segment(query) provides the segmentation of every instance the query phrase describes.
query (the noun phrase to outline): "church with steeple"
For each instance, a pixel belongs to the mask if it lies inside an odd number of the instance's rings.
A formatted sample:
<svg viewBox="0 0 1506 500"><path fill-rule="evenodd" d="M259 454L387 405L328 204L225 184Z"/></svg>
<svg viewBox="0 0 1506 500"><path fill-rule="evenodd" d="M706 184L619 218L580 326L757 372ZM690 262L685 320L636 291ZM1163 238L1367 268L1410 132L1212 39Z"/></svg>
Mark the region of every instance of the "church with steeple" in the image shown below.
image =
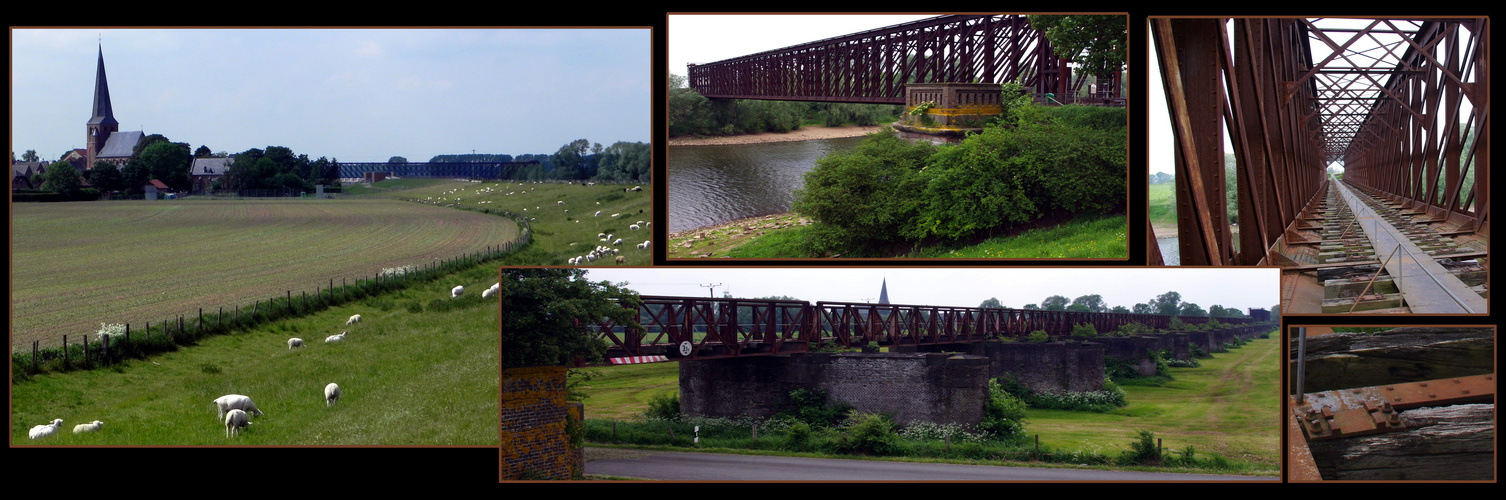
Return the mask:
<svg viewBox="0 0 1506 500"><path fill-rule="evenodd" d="M144 131L132 131L120 132L118 121L114 118L108 87L101 45L98 58L92 116L86 124L87 143L85 157L85 169L91 169L97 161L106 161L121 167L130 159L136 146L144 137Z"/></svg>

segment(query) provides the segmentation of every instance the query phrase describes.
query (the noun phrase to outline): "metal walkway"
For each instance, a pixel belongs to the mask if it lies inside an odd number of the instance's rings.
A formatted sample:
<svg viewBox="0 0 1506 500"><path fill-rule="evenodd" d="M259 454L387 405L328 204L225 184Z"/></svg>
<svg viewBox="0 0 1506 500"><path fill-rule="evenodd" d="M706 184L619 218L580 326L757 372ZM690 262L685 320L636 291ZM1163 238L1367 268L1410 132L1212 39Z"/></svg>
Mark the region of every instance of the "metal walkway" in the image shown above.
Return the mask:
<svg viewBox="0 0 1506 500"><path fill-rule="evenodd" d="M1400 289L1406 304L1414 313L1481 314L1488 313L1486 301L1417 246L1403 233L1386 220L1343 183L1335 181L1339 192L1355 216L1356 223L1367 235L1375 251L1375 258L1382 261L1386 270Z"/></svg>

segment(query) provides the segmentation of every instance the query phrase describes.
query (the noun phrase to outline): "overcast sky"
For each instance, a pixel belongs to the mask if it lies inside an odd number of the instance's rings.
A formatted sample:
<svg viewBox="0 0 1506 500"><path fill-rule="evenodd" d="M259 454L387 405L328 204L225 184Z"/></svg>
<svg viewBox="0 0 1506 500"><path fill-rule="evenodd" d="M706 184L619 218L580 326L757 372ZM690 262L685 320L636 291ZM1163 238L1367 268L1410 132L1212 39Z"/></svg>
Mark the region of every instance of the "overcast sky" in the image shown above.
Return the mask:
<svg viewBox="0 0 1506 500"><path fill-rule="evenodd" d="M668 17L667 31L668 53L668 68L671 74L688 76L687 63L703 64L869 30L936 16L942 14L898 15L860 14L796 15L724 14L714 15L672 15Z"/></svg>
<svg viewBox="0 0 1506 500"><path fill-rule="evenodd" d="M122 130L161 134L172 140L232 153L273 145L290 147L295 153L351 161L385 161L393 155L424 162L436 154L483 153L514 154L553 153L570 141L583 138L606 146L619 141L651 141L651 80L651 38L647 28L625 29L307 29L11 29L11 146L16 155L35 149L43 159L55 160L69 149L85 147L85 125L91 115L97 55L102 45L114 114Z"/></svg>
<svg viewBox="0 0 1506 500"><path fill-rule="evenodd" d="M1272 309L1279 301L1279 270L1263 268L1127 268L938 268L709 268L694 269L662 268L590 268L586 278L592 281L627 282L628 288L647 295L710 297L712 284L717 298L725 291L739 298L790 296L807 301L877 302L881 286L886 280L890 303L976 307L987 298L998 298L1005 307L1020 308L1027 304L1038 304L1053 294L1073 299L1083 295L1100 294L1107 305L1131 308L1137 303L1148 303L1157 296L1172 290L1206 310L1215 304L1227 307Z"/></svg>

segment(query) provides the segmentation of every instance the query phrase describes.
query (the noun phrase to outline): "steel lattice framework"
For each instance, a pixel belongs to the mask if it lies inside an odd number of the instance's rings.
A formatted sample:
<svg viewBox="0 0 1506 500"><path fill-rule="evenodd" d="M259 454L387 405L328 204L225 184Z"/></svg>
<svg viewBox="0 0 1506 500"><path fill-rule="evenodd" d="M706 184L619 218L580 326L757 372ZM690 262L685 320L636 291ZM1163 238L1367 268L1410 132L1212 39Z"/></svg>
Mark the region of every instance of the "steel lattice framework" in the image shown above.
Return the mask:
<svg viewBox="0 0 1506 500"><path fill-rule="evenodd" d="M1408 203L1439 218L1461 221L1461 228L1488 235L1488 18L1404 20L1378 19L1151 19L1151 30L1176 141L1176 186L1182 265L1240 265L1275 264L1274 246L1295 224L1303 208L1325 193L1327 165L1342 161L1345 181L1366 191ZM1233 244L1226 209L1223 137L1226 131L1236 160L1239 243ZM1148 248L1152 265L1162 263L1153 233ZM1466 143L1465 134L1483 139ZM1474 183L1464 182L1472 172Z"/></svg>
<svg viewBox="0 0 1506 500"><path fill-rule="evenodd" d="M710 63L689 65L689 86L707 98L722 98L904 104L904 83L978 82L999 83L1020 80L1027 88L1066 96L1068 88L1078 89L1085 79L1070 83L1068 60L1055 56L1048 41L1021 15L946 15Z"/></svg>
<svg viewBox="0 0 1506 500"><path fill-rule="evenodd" d="M1021 339L1039 329L1055 339L1068 336L1077 324L1092 324L1098 332L1113 331L1126 324L1137 323L1153 329L1168 329L1173 317L1153 314L1103 313L917 305L754 299L716 299L700 297L641 296L638 326L618 324L608 319L586 327L590 335L609 343L608 357L620 357L664 355L676 359L701 359L800 352L826 345L861 347L872 341L880 345L925 345L976 342L1002 337ZM1269 320L1268 314L1262 318L1216 318L1232 328L1257 328ZM1181 317L1186 324L1204 324L1209 317Z"/></svg>

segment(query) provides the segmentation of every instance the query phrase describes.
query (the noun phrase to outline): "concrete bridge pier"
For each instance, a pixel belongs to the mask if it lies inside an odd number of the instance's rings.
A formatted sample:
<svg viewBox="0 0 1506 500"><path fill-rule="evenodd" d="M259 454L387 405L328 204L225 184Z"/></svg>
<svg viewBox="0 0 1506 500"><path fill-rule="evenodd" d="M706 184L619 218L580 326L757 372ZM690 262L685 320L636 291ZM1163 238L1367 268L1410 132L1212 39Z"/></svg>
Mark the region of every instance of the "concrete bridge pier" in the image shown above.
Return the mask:
<svg viewBox="0 0 1506 500"><path fill-rule="evenodd" d="M979 83L912 83L905 86L905 110L900 121L892 125L901 136L914 141L923 140L935 143L951 143L962 142L968 132L982 132L984 122L1002 115L1001 84Z"/></svg>

